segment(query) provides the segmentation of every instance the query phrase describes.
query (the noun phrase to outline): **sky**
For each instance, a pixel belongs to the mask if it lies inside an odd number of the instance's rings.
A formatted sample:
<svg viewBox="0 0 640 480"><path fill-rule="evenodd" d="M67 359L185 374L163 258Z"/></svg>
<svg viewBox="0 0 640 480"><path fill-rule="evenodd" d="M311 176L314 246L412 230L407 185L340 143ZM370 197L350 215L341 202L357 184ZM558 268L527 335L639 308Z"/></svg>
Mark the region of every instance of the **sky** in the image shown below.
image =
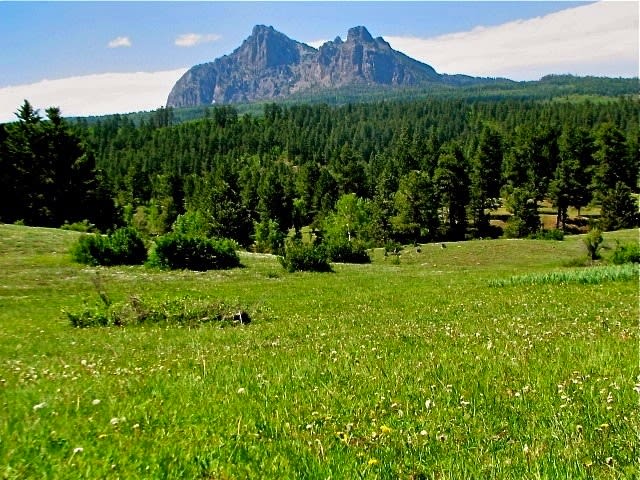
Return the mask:
<svg viewBox="0 0 640 480"><path fill-rule="evenodd" d="M360 2L174 2L0 2L0 122L16 120L14 113L26 98L38 109L59 106L65 116L97 115L156 109L164 104L172 86L188 68L230 53L242 43L256 24L269 25L294 39L316 47L339 36L345 40L348 28L364 24L374 37L382 36L396 49L432 66L441 73L510 78L516 80L536 80L547 74L565 74L625 77L638 77L638 3L634 1L564 2L480 1Z"/></svg>

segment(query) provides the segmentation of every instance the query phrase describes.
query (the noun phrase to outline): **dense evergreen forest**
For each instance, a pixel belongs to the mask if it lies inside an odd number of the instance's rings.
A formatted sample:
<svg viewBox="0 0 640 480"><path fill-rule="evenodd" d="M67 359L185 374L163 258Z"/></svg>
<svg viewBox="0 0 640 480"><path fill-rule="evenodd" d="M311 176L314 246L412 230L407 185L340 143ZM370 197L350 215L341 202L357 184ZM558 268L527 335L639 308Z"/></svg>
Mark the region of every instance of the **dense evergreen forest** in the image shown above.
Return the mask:
<svg viewBox="0 0 640 480"><path fill-rule="evenodd" d="M512 214L504 233L517 237L534 234L541 229L538 203L546 198L557 208L557 228L564 228L569 207L580 209L594 203L602 206L602 228L611 229L633 226L638 219L632 193L638 193L638 99L627 96L600 102L454 98L384 101L340 106L266 104L261 115L240 114L231 105L208 108L204 119L175 124L172 110L162 108L136 122L124 114L93 120L64 120L56 108L47 109L44 119L27 102L17 110L18 121L0 126L1 221L52 226L87 219L104 231L125 223L151 235L166 233L176 225L211 236L227 237L265 251L274 250L284 234L310 225L319 234L378 246L391 240L405 243L497 235L489 222L491 211L503 204Z"/></svg>

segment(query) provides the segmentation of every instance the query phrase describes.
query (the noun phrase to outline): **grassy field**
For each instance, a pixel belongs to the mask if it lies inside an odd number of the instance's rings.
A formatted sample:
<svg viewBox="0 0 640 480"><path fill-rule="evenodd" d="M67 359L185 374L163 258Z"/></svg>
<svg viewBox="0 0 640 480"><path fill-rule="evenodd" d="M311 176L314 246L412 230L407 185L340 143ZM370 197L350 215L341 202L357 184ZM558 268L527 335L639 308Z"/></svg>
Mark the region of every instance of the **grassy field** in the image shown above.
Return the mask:
<svg viewBox="0 0 640 480"><path fill-rule="evenodd" d="M426 245L420 251L405 249L397 265L377 250L371 265L334 265L335 272L286 274L273 256L241 254L243 268L219 272L160 272L141 267L91 268L71 263L68 250L78 236L75 232L0 225L0 478L408 478L638 478L639 459L638 277L589 285L567 280L554 283L501 281L513 277L544 278L551 272L569 271L562 265L585 254L580 237L567 237L564 241L502 240ZM198 328L161 324L125 327L73 329L62 312L100 302L94 284L96 277L113 301L126 300L131 294L151 299L185 296L244 305L254 322L236 327L208 324ZM638 230L604 234L607 245L638 240Z"/></svg>

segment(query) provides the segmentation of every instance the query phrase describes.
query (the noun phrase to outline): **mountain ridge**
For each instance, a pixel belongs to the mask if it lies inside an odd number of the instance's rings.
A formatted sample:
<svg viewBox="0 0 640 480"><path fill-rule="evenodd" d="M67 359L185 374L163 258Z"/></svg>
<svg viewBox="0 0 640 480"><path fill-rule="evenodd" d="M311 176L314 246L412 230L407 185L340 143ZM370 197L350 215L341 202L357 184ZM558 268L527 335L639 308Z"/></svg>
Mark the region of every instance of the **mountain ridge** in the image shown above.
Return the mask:
<svg viewBox="0 0 640 480"><path fill-rule="evenodd" d="M270 26L256 25L249 36L232 53L218 58L213 61L193 66L176 82L167 99L167 107L186 107L202 105L240 103L264 100L281 99L300 92L336 88L353 85L378 85L396 87L410 87L434 84L457 86L473 84L487 84L497 80L470 76L440 74L432 67L395 50L381 37L374 38L364 26L351 27L344 42L339 36L321 45L318 49L290 38Z"/></svg>

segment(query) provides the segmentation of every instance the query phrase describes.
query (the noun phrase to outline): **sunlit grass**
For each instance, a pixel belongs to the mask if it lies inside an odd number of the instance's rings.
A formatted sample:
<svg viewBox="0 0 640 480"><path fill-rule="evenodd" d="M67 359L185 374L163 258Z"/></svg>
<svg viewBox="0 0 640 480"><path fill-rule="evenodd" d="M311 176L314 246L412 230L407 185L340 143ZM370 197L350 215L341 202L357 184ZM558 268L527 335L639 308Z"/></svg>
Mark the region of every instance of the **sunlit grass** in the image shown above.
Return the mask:
<svg viewBox="0 0 640 480"><path fill-rule="evenodd" d="M586 269L577 269L525 275L515 276L504 279L495 280L490 282L490 286L533 285L542 285L579 284L589 284L594 285L608 282L638 280L639 276L639 269L637 264L625 264L623 265L613 265L593 267Z"/></svg>
<svg viewBox="0 0 640 480"><path fill-rule="evenodd" d="M0 473L7 478L529 478L632 478L637 472L638 392L640 385L637 369L638 323L637 279L595 284L537 284L489 288L490 281L563 270L565 260L585 255L580 237L566 237L564 241L503 240L425 245L404 250L396 266L377 249L371 265L334 265L335 273L286 273L273 256L241 254L242 268L218 272L161 272L140 267L90 268L70 263L68 250L77 233L0 225ZM153 325L74 329L61 310L99 302L93 280L98 274L111 300L126 302L132 294L159 300L184 296L246 306L255 312L252 324L241 327ZM637 240L638 231L605 233L605 245Z"/></svg>

